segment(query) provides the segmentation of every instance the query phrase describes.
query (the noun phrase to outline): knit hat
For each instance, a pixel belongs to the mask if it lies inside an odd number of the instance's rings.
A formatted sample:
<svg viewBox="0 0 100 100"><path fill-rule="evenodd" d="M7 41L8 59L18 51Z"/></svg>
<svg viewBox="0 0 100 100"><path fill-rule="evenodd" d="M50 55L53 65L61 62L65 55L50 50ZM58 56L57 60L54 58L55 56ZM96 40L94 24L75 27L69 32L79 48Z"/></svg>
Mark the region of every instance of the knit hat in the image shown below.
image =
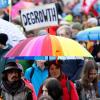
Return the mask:
<svg viewBox="0 0 100 100"><path fill-rule="evenodd" d="M8 36L6 34L2 33L0 33L0 44L6 45L7 39L8 41Z"/></svg>
<svg viewBox="0 0 100 100"><path fill-rule="evenodd" d="M11 70L17 70L18 72L22 72L22 70L23 69L19 68L19 64L18 64L15 62L8 62L5 66L5 68L3 72L1 73L5 73Z"/></svg>
<svg viewBox="0 0 100 100"><path fill-rule="evenodd" d="M65 16L64 19L65 20L68 22L72 22L73 20L73 16L69 14L70 15Z"/></svg>
<svg viewBox="0 0 100 100"><path fill-rule="evenodd" d="M75 22L74 24L73 22L72 29L76 29L80 31L81 29L82 31L82 27L83 27L81 23L77 22Z"/></svg>

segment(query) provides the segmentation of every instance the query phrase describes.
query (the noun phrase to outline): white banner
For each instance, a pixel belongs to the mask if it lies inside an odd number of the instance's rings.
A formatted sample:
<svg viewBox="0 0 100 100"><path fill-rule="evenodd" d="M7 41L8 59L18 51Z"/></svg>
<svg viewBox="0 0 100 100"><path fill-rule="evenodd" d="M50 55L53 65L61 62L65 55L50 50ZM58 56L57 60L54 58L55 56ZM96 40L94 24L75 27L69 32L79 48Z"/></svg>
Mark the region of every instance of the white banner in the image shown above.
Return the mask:
<svg viewBox="0 0 100 100"><path fill-rule="evenodd" d="M21 16L23 27L24 27L26 31L31 31L29 30L37 29L45 27L58 25L58 19L57 12L55 4L46 4L48 5L38 6L37 6L33 8L29 9L25 9L21 10Z"/></svg>

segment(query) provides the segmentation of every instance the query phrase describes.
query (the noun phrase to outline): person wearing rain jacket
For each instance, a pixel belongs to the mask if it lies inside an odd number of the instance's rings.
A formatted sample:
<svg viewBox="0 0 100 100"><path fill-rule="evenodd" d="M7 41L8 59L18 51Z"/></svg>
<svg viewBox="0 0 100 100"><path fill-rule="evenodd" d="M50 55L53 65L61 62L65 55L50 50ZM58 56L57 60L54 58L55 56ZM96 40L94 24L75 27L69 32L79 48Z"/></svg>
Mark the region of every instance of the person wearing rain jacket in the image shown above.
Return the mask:
<svg viewBox="0 0 100 100"><path fill-rule="evenodd" d="M29 68L28 69L26 69L26 71L25 71L25 78L30 81L34 87L37 96L38 94L40 87L48 76L48 71L44 64L45 63L45 60L37 60L33 63L32 67ZM33 73L32 73L32 70L33 70ZM31 75L32 75L32 76ZM31 77L30 77L31 76Z"/></svg>
<svg viewBox="0 0 100 100"><path fill-rule="evenodd" d="M73 82L70 80L68 80L68 78L61 70L61 61L60 60L56 61L57 60L51 60L53 61L49 61L48 64L48 69L49 77L48 78L52 77L57 79L57 81L58 79L60 83L63 91L62 100L79 100L78 94L75 87ZM39 97L43 91L42 90L42 86L41 86L38 96Z"/></svg>

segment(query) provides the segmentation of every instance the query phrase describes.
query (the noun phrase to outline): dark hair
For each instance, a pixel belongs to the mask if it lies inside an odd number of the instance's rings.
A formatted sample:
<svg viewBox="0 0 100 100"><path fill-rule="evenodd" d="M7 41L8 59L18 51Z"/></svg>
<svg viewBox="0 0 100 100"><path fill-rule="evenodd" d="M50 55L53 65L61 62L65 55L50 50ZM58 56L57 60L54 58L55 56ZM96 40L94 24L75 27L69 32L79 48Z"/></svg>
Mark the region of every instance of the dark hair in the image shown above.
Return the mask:
<svg viewBox="0 0 100 100"><path fill-rule="evenodd" d="M8 35L7 35L4 33L0 33L0 44L6 45L6 43L8 39Z"/></svg>
<svg viewBox="0 0 100 100"><path fill-rule="evenodd" d="M41 95L38 100L54 100L50 97L52 96L46 95Z"/></svg>
<svg viewBox="0 0 100 100"><path fill-rule="evenodd" d="M49 77L51 76L50 73L50 68L53 63L56 67L56 68L60 69L62 75L61 67L62 61L60 60L53 60L51 61L46 62L48 63L48 67Z"/></svg>
<svg viewBox="0 0 100 100"><path fill-rule="evenodd" d="M49 61L48 65L50 69L50 67L53 63L57 68L61 68L62 61L60 60L51 60L53 61Z"/></svg>
<svg viewBox="0 0 100 100"><path fill-rule="evenodd" d="M86 89L90 89L90 85L87 83L90 83L90 81L88 77L89 76L89 72L93 69L96 69L98 72L98 67L95 61L93 60L89 60L85 62L82 76L82 83L84 88ZM95 89L96 91L97 89L97 85L98 77L97 77L92 81L94 82L92 82Z"/></svg>
<svg viewBox="0 0 100 100"><path fill-rule="evenodd" d="M54 100L63 100L61 98L63 94L63 91L59 81L55 78L48 78L45 82L44 84L46 87L48 91L48 93L53 99Z"/></svg>

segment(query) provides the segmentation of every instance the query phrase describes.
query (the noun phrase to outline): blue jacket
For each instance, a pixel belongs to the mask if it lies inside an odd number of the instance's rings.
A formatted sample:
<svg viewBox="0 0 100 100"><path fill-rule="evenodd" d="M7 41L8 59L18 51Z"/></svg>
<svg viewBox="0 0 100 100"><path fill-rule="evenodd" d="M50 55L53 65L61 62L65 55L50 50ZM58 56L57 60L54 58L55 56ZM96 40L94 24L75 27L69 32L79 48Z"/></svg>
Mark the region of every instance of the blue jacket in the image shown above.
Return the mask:
<svg viewBox="0 0 100 100"><path fill-rule="evenodd" d="M34 72L32 76L31 82L34 87L36 94L37 96L39 91L39 90L41 86L48 76L48 70L46 68L43 70L42 71L39 67L38 68L36 64L33 64L32 67L31 67L27 69L26 68L25 74L25 78L29 80L30 82L30 74L33 66L34 70Z"/></svg>

